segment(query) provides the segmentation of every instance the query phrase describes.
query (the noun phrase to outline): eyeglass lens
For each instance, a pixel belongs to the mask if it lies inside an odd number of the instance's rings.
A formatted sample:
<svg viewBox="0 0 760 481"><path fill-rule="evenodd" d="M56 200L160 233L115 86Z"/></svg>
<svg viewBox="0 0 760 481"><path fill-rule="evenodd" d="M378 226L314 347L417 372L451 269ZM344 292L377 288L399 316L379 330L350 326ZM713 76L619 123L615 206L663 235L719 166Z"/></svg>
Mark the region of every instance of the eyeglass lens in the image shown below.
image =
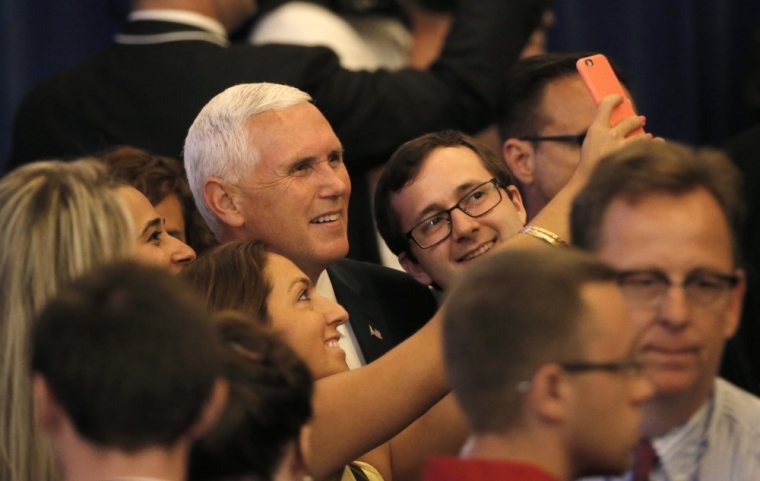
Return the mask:
<svg viewBox="0 0 760 481"><path fill-rule="evenodd" d="M673 283L664 273L657 271L630 271L619 274L619 283L626 297L632 301L646 306L653 307L661 303L670 287L676 285L682 285L687 301L694 307L714 307L726 298L725 294L736 284L736 277L724 274L705 272L692 273L681 283Z"/></svg>
<svg viewBox="0 0 760 481"><path fill-rule="evenodd" d="M458 208L471 217L477 217L483 215L495 207L501 200L501 195L494 179L480 185L466 195L451 209L439 213L425 220L412 229L411 235L421 248L428 248L444 240L451 233L451 211Z"/></svg>

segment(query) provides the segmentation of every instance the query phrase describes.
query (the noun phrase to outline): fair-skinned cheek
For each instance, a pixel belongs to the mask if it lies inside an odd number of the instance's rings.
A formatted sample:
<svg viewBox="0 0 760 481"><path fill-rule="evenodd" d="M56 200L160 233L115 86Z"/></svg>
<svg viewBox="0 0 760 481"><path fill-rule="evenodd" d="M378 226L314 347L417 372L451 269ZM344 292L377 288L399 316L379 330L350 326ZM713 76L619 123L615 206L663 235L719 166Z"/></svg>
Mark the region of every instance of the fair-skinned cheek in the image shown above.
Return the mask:
<svg viewBox="0 0 760 481"><path fill-rule="evenodd" d="M650 330L656 323L656 313L651 310L646 310L631 308L630 311L630 318L636 335L642 335L646 336L646 331Z"/></svg>

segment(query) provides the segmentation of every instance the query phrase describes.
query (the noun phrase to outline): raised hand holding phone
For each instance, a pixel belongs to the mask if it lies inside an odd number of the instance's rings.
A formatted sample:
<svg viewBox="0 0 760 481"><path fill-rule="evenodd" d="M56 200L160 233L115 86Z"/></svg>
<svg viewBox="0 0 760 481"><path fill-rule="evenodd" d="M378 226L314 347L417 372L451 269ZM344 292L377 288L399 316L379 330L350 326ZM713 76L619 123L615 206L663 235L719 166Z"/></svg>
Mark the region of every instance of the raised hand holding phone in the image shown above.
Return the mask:
<svg viewBox="0 0 760 481"><path fill-rule="evenodd" d="M592 56L579 59L576 64L577 69L594 101L598 106L602 99L607 96L613 94L618 94L623 98L623 102L616 107L613 111L610 120L610 125L614 127L624 118L637 115L630 100L614 72L607 58L604 55L598 54ZM628 136L645 133L642 127L629 132Z"/></svg>

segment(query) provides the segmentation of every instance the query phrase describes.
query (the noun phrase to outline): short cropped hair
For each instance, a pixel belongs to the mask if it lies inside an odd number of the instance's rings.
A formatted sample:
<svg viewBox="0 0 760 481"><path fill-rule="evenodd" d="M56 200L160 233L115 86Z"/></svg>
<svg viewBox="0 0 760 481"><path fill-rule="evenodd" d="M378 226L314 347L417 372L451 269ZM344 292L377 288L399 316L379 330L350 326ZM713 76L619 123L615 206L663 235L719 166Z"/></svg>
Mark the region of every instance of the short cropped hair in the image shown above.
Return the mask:
<svg viewBox="0 0 760 481"><path fill-rule="evenodd" d="M404 252L412 261L416 261L400 224L400 219L391 202L392 196L414 181L426 159L438 148L465 147L473 151L479 158L485 169L489 172L504 186L514 185L514 180L505 163L497 158L489 148L472 137L457 131L448 130L427 134L407 142L397 149L387 163L376 187L374 202L374 213L378 230L391 251L397 255Z"/></svg>
<svg viewBox="0 0 760 481"><path fill-rule="evenodd" d="M734 263L738 265L742 262L739 241L745 214L745 206L743 202L741 176L739 172L726 155L716 150L707 148L696 148L676 143L638 142L610 154L598 164L585 187L573 201L570 219L573 244L595 252L600 246L604 217L610 204L618 198L633 203L652 195L664 194L676 196L685 194L701 188L706 189L719 204L728 224L733 250Z"/></svg>
<svg viewBox="0 0 760 481"><path fill-rule="evenodd" d="M214 383L221 373L221 343L206 311L178 280L162 269L125 261L96 270L62 289L41 313L34 326L31 363L32 373L43 376L53 397L66 413L81 436L95 444L130 452L152 446L171 447L187 435L198 420L212 392Z"/></svg>
<svg viewBox="0 0 760 481"><path fill-rule="evenodd" d="M228 311L218 315L217 324L225 344L224 373L230 387L228 403L216 427L194 445L190 456L189 481L253 479L264 481L272 480L282 460L289 445L298 446L301 429L311 418L312 377L306 365L278 335L243 315Z"/></svg>
<svg viewBox="0 0 760 481"><path fill-rule="evenodd" d="M211 311L216 312L228 310L240 311L254 317L264 323L268 323L267 299L272 289L271 281L265 273L267 261L267 249L261 241L248 241L242 240L226 243L214 248L198 258L182 270L179 276L192 286Z"/></svg>
<svg viewBox="0 0 760 481"><path fill-rule="evenodd" d="M29 377L28 364L31 326L34 318L62 285L98 266L115 259L130 257L135 246L131 215L111 184L110 178L101 164L91 159L68 162L56 161L37 162L17 168L0 179L0 300L0 433L0 478L24 481L53 479L53 458L49 447L34 421L31 381Z"/></svg>
<svg viewBox="0 0 760 481"><path fill-rule="evenodd" d="M550 120L542 108L542 103L547 86L555 80L578 74L575 63L580 59L594 54L587 52L580 53L550 53L528 57L517 62L510 69L499 103L498 123L501 140L537 135ZM614 71L622 83L627 86L626 80L620 69L611 61Z"/></svg>
<svg viewBox="0 0 760 481"><path fill-rule="evenodd" d="M256 139L251 139L246 124L252 116L275 110L284 110L297 105L310 102L311 98L308 94L294 87L270 83L254 83L238 85L228 88L208 102L198 115L189 130L184 147L184 163L192 193L199 211L210 228L219 238L220 230L223 225L206 203L203 193L203 184L211 177L218 177L231 184L236 184L251 173L260 156Z"/></svg>
<svg viewBox="0 0 760 481"><path fill-rule="evenodd" d="M569 249L519 249L495 253L472 266L457 279L449 295L443 323L444 351L446 370L454 393L474 433L502 433L508 431L519 419L521 398L516 386L522 381L529 381L540 366L554 362L565 362L585 354L584 336L585 328L584 317L589 313L580 293L583 286L592 283L615 282L616 275L613 269L589 254Z"/></svg>
<svg viewBox="0 0 760 481"><path fill-rule="evenodd" d="M186 242L199 254L218 243L198 211L191 193L182 162L174 158L156 155L144 150L129 146L117 146L102 153L97 157L105 163L110 174L119 181L132 186L142 193L154 206L160 203L169 195L176 195L181 205L185 227Z"/></svg>

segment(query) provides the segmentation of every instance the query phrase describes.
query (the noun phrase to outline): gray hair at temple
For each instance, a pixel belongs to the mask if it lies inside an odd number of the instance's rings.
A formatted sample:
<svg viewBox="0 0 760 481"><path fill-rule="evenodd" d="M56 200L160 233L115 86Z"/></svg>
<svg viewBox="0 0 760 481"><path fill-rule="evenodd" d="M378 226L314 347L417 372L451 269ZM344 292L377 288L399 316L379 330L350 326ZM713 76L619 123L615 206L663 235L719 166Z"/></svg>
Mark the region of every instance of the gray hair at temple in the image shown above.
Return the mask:
<svg viewBox="0 0 760 481"><path fill-rule="evenodd" d="M260 158L260 152L256 146L257 140L250 137L246 124L252 116L275 110L283 110L312 100L309 94L291 86L269 83L251 83L231 87L216 96L205 105L190 128L184 145L184 164L191 190L198 208L205 221L217 237L222 225L205 201L203 190L206 180L212 177L217 177L230 184L234 185L250 174L253 168Z"/></svg>

